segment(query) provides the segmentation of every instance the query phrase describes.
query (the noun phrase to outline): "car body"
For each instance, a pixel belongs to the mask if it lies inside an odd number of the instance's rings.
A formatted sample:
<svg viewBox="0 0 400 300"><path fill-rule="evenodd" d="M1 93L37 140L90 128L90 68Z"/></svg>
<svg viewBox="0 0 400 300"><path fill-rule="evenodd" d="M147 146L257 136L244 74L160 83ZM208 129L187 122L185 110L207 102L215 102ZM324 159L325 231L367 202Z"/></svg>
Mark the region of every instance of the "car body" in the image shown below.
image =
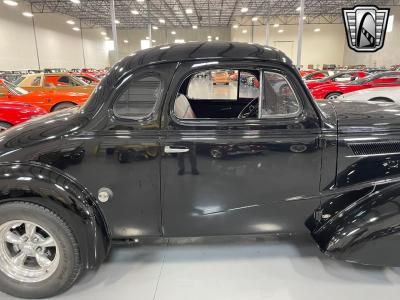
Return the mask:
<svg viewBox="0 0 400 300"><path fill-rule="evenodd" d="M228 72L224 71L218 71L218 70L216 71L211 73L212 78L213 82L213 84L222 84L227 85L229 84L231 80L230 81L230 76Z"/></svg>
<svg viewBox="0 0 400 300"><path fill-rule="evenodd" d="M390 103L392 102L400 104L400 86L396 87L385 87L365 89L349 93L343 95L338 97L337 100L354 101L362 101L379 102L383 102Z"/></svg>
<svg viewBox="0 0 400 300"><path fill-rule="evenodd" d="M40 107L46 111L50 112L69 107L84 104L90 95L87 93L80 93L64 91L52 90L54 91L32 91L30 92L20 87L18 87L4 80L0 79L0 101L5 101L12 102L10 101L22 102L34 105Z"/></svg>
<svg viewBox="0 0 400 300"><path fill-rule="evenodd" d="M321 71L316 71L316 72L304 75L303 78L304 81L314 80L318 80L324 78L334 75L335 73L334 71L320 70Z"/></svg>
<svg viewBox="0 0 400 300"><path fill-rule="evenodd" d="M315 73L316 71L317 70L309 69L301 69L300 71L299 69L300 76L303 77L309 74Z"/></svg>
<svg viewBox="0 0 400 300"><path fill-rule="evenodd" d="M76 270L96 268L108 254L112 242L127 243L144 238L254 234L311 234L321 251L332 257L348 261L377 265L400 265L399 251L400 201L399 166L400 154L398 106L340 101L316 103L289 58L280 51L255 44L225 42L193 43L157 47L139 51L119 61L102 81L84 106L54 113L11 129L0 136L0 238L13 245L6 255L14 257L20 253L18 245L23 244L29 254L34 244L25 245L24 236L33 236L39 243L53 246L47 252L33 255L41 264L53 266L55 254L61 251L57 261L63 268L61 273L43 272L46 282L42 284L35 282L12 288L8 280L9 268L2 268L2 263L13 269L13 260L0 263L2 286L7 293L21 296L49 297L67 289L77 278ZM237 95L222 102L220 98L197 98L189 93L192 80L218 94L221 89L213 88L213 79L197 78L196 74L217 70L245 70L261 81L258 96L242 97L238 88ZM32 221L51 238L44 239L35 229L32 234ZM25 278L18 270L25 269L25 264L18 264L17 274ZM53 240L67 246L60 249Z"/></svg>
<svg viewBox="0 0 400 300"><path fill-rule="evenodd" d="M96 86L90 85L79 79L75 77L69 73L39 73L37 74L30 74L21 76L15 84L29 91L59 91L81 93L85 93L90 94Z"/></svg>
<svg viewBox="0 0 400 300"><path fill-rule="evenodd" d="M4 130L15 125L20 124L29 120L34 117L46 114L47 112L43 109L37 106L30 104L20 102L12 101L6 101L0 100L0 131Z"/></svg>
<svg viewBox="0 0 400 300"><path fill-rule="evenodd" d="M347 71L345 72L339 72L335 74L318 80L314 80L306 81L306 84L309 89L311 89L321 85L331 83L331 84L344 83L356 80L360 78L363 78L370 74L363 71Z"/></svg>
<svg viewBox="0 0 400 300"><path fill-rule="evenodd" d="M343 83L341 84L335 83L326 84L315 87L310 90L313 96L316 100L329 99L335 99L340 95L364 89L374 88L381 87L385 87L400 86L400 72L394 71L387 72L382 72L376 73L366 77L353 81L349 83Z"/></svg>

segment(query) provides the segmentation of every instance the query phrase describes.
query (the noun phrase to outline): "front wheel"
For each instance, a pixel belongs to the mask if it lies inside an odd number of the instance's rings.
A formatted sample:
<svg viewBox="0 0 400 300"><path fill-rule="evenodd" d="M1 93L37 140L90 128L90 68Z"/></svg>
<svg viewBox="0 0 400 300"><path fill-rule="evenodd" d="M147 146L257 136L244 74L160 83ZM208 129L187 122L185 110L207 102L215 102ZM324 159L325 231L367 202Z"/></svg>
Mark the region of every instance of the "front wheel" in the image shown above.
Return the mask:
<svg viewBox="0 0 400 300"><path fill-rule="evenodd" d="M334 93L329 93L326 97L325 99L332 100L334 100L343 94L338 92L332 92Z"/></svg>
<svg viewBox="0 0 400 300"><path fill-rule="evenodd" d="M26 202L10 202L0 206L0 290L13 296L32 299L52 297L70 288L78 277L81 271L81 264L78 244L71 229L58 214L42 206Z"/></svg>

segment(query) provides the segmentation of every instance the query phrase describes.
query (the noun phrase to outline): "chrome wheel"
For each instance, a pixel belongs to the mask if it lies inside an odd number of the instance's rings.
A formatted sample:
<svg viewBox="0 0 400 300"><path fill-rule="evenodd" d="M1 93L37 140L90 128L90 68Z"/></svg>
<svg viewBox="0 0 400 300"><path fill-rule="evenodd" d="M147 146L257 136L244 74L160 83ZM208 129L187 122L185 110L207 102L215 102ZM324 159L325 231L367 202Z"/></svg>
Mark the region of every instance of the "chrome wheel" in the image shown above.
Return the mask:
<svg viewBox="0 0 400 300"><path fill-rule="evenodd" d="M60 261L60 255L57 243L47 230L32 222L21 220L16 220L5 223L0 226L0 270L9 277L17 281L30 283L43 281L50 277L56 271Z"/></svg>
<svg viewBox="0 0 400 300"><path fill-rule="evenodd" d="M333 93L329 95L328 95L327 99L330 100L334 100L338 98L338 97L342 95L338 93Z"/></svg>

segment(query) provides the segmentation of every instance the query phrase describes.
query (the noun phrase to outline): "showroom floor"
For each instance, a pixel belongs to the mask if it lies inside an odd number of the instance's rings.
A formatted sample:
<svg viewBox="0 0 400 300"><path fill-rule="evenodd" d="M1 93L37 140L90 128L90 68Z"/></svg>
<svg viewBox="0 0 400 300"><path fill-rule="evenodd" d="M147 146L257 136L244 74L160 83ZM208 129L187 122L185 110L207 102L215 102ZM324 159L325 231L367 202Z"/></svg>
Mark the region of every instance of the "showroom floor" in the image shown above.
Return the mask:
<svg viewBox="0 0 400 300"><path fill-rule="evenodd" d="M69 291L56 299L92 299L101 300L120 299L156 300L166 299L181 300L227 299L231 300L240 299L252 300L259 299L322 299L326 300L335 299L398 299L400 292L400 268L375 268L356 265L332 260L323 256L308 238L250 238L241 238L176 239L165 243L154 243L131 248L115 248L111 257L97 272L91 272ZM1 294L0 299L7 300L14 298Z"/></svg>

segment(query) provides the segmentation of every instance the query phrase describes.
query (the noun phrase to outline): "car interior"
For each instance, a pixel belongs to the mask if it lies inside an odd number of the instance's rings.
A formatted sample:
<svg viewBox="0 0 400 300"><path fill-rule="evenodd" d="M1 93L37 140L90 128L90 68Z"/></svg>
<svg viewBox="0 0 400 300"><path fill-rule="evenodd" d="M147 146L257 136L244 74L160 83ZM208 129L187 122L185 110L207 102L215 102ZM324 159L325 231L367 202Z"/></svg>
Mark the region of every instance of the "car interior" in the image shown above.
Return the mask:
<svg viewBox="0 0 400 300"><path fill-rule="evenodd" d="M174 104L174 110L175 116L179 119L256 119L264 115L284 115L291 114L298 111L299 105L296 97L288 82L285 77L279 74L264 72L264 77L262 89L264 92L260 94L260 71L247 69L243 70L222 70L218 69L205 71L192 75L183 82L180 88ZM261 116L259 112L260 100L260 96L262 96L262 109Z"/></svg>

